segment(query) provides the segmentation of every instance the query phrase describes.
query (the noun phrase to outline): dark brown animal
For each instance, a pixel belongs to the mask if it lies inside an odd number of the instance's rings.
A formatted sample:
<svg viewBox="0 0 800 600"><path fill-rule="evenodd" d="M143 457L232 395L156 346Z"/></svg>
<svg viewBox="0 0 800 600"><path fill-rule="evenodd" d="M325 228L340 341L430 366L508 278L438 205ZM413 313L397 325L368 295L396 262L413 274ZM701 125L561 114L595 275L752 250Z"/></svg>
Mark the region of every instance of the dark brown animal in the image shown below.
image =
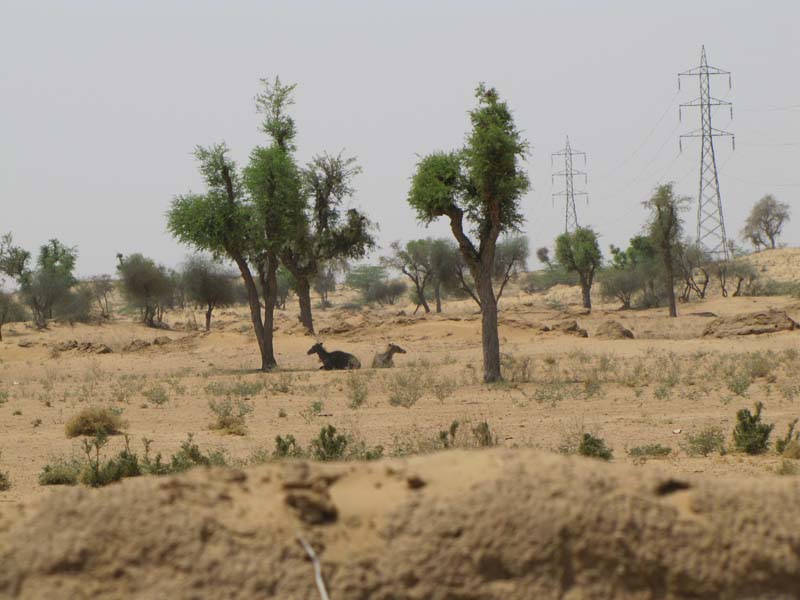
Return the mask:
<svg viewBox="0 0 800 600"><path fill-rule="evenodd" d="M329 352L325 350L322 343L319 342L310 348L307 354L310 355L316 353L323 364L319 369L330 370L336 370L359 369L362 365L356 356L342 351L335 351Z"/></svg>

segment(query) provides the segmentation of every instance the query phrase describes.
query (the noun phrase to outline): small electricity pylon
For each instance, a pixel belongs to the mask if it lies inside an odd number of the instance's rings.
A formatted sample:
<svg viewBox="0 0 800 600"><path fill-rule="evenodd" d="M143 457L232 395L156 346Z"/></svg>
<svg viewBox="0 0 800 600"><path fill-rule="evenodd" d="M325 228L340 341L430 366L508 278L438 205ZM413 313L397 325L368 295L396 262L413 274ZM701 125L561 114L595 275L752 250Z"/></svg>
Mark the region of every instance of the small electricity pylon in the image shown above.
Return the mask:
<svg viewBox="0 0 800 600"><path fill-rule="evenodd" d="M679 120L682 107L700 107L701 128L679 136L679 147L682 152L682 138L701 138L700 182L699 187L697 217L697 243L708 251L713 258L725 260L729 259L729 252L724 223L722 205L713 139L717 137L730 136L735 150L735 139L732 133L714 128L711 121L712 115L712 107L726 106L730 108L731 120L733 116L732 103L712 97L710 91L710 77L716 75L727 75L731 89L731 73L708 65L704 45L701 52L701 62L700 66L678 74L678 86L680 91L681 76L695 76L699 77L700 96L691 102L679 105Z"/></svg>
<svg viewBox="0 0 800 600"><path fill-rule="evenodd" d="M553 173L550 181L554 181L555 177L564 177L565 181L565 186L564 190L553 194L553 198L560 197L565 197L565 233L570 233L579 227L575 202L575 196L586 196L588 201L588 194L584 191L575 191L574 186L574 175L584 175L585 185L588 181L586 172L573 170L573 157L577 155L582 155L584 160L584 166L586 163L586 153L574 150L571 148L568 136L567 135L565 149L551 155L551 169L554 162L554 158L563 156L565 166L564 170Z"/></svg>

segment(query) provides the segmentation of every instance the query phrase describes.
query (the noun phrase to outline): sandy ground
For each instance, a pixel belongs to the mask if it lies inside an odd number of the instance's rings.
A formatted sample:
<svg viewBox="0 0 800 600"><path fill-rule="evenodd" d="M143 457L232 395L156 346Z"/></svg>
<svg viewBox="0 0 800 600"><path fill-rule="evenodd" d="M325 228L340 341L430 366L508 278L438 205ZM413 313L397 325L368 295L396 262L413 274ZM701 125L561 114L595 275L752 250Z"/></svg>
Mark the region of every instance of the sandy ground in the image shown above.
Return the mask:
<svg viewBox="0 0 800 600"><path fill-rule="evenodd" d="M51 457L80 453L80 441L65 437L64 422L88 403L122 407L132 445L139 449L141 437L151 438L153 451L170 456L191 431L203 449L223 449L231 459L244 461L259 449L273 450L275 436L292 434L304 445L328 423L371 446L383 445L385 454L403 454L433 438L455 420L468 425L486 420L502 446L557 450L570 434L581 428L602 435L614 450L614 462L640 464L626 453L631 447L659 443L674 450L659 466L678 474L701 473L705 476L770 477L781 460L773 454L753 457L733 453L694 459L681 450L687 435L718 425L729 435L738 409L763 401L765 419L776 424L775 434L783 434L788 422L800 414L799 331L726 339L704 338L701 331L715 317L771 308L783 309L800 322L800 302L791 298L720 298L680 305L680 319L667 319L663 309L620 312L612 304L598 304L590 315L580 309L578 289L555 289L544 295L528 295L512 289L501 301L501 344L509 365L507 383L489 386L480 382L479 317L471 301L446 303L444 314L413 315L411 306L395 306L351 312L338 308L315 312L317 331L329 349L342 349L359 356L365 367L357 373L319 371L317 357L305 354L315 339L303 333L296 321L294 306L278 313L275 344L280 368L275 373L259 373L257 348L244 309L219 310L211 332L151 330L123 317L101 326L55 325L41 333L20 325L6 326L0 351L0 469L8 472L14 486L0 495L0 503L10 505L64 492L61 488L39 486L36 477ZM223 395L213 388L241 382L266 385L248 398L255 410L247 419L247 436L222 435L209 429L212 417L208 402ZM732 391L734 371L753 354L772 356L770 375L755 380L746 390ZM114 353L101 355L54 351L54 345L69 339L110 345ZM409 352L395 357L395 369L370 369L372 356L391 340ZM391 390L410 382L419 387L420 399L409 409L389 404ZM634 340L596 339L596 327L611 318L633 331ZM759 254L785 276L798 253L793 249ZM590 333L588 339L539 328L573 318ZM134 339L152 340L167 335L173 342L129 353L122 349ZM365 404L351 408L352 377L368 390ZM154 385L166 390L168 400L158 407L145 396ZM168 315L170 326L179 326L193 315L178 312ZM123 447L123 436L115 436L105 450L107 456Z"/></svg>

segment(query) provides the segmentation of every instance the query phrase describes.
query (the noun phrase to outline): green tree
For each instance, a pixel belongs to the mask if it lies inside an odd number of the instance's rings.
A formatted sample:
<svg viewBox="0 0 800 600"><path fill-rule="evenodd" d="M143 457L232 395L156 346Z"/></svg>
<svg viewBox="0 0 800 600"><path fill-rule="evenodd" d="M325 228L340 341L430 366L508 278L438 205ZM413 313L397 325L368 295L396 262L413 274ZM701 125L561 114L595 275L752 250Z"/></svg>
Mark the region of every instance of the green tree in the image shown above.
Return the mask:
<svg viewBox="0 0 800 600"><path fill-rule="evenodd" d="M669 311L670 317L677 317L677 310L674 286L676 266L676 260L680 255L680 243L682 232L682 221L680 217L680 212L686 205L689 199L682 197L676 196L673 189L673 183L657 186L652 197L643 203L650 212L648 226L649 236L659 255L664 269L665 284L669 305Z"/></svg>
<svg viewBox="0 0 800 600"><path fill-rule="evenodd" d="M751 243L757 251L762 247L776 248L777 237L781 234L784 224L790 220L790 208L788 204L780 202L771 194L763 197L754 205L741 233L743 238Z"/></svg>
<svg viewBox="0 0 800 600"><path fill-rule="evenodd" d="M558 264L567 271L578 274L582 292L582 300L584 308L591 309L591 289L596 271L601 267L602 255L599 247L597 234L591 228L578 228L574 232L561 234L556 240L555 256Z"/></svg>
<svg viewBox="0 0 800 600"><path fill-rule="evenodd" d="M6 234L0 241L0 272L16 280L20 290L20 296L30 309L37 327L45 327L47 320L53 317L54 309L70 300L70 290L77 282L73 274L77 258L77 248L64 246L58 239L52 239L40 248L35 267L31 269L29 265L31 257L30 253L14 244L11 234Z"/></svg>
<svg viewBox="0 0 800 600"><path fill-rule="evenodd" d="M432 238L412 240L402 246L398 240L391 244L392 255L382 258L381 263L401 272L410 279L414 286L413 296L418 309L421 305L426 313L430 313L430 308L426 300L425 289L433 275L431 259Z"/></svg>
<svg viewBox="0 0 800 600"><path fill-rule="evenodd" d="M269 370L277 365L273 344L274 312L277 301L279 257L288 241L300 238L304 224L298 217L305 209L301 173L293 158L295 129L294 122L285 109L291 102L292 86L283 86L277 78L273 84L263 80L264 92L257 97L257 108L265 115L262 128L271 138L271 146L254 148L247 167L241 174L235 163L227 156L228 150L224 144L197 148L195 153L208 190L203 194L188 194L176 197L168 214L168 226L174 237L198 250L229 258L236 264L246 289L251 318L261 357L261 370Z"/></svg>
<svg viewBox="0 0 800 600"><path fill-rule="evenodd" d="M2 328L6 323L10 323L24 321L26 317L25 311L22 305L16 301L13 294L0 289L0 341L2 341Z"/></svg>
<svg viewBox="0 0 800 600"><path fill-rule="evenodd" d="M295 204L296 208L303 210L295 217L303 225L295 229L298 237L285 245L280 258L293 277L300 310L300 321L310 333L314 332L310 291L312 283L317 275L327 264L352 259L362 259L375 244L371 231L373 226L363 213L353 208L343 213L342 208L343 200L353 194L352 179L362 171L353 157L345 158L341 153L336 156L325 154L315 157L302 172L304 191L312 201L304 206L300 203Z"/></svg>
<svg viewBox="0 0 800 600"><path fill-rule="evenodd" d="M187 298L190 302L205 308L205 330L210 331L213 310L218 307L230 306L234 303L236 298L234 282L236 275L225 270L219 263L202 256L196 255L189 258L184 264L181 275L186 290Z"/></svg>
<svg viewBox="0 0 800 600"><path fill-rule="evenodd" d="M514 123L512 115L506 103L501 101L496 91L481 84L476 91L478 106L470 112L472 129L463 148L456 152L436 152L425 157L418 163L409 194L408 201L421 221L428 223L439 217L447 217L463 258L475 282L481 307L484 381L493 382L501 379L499 342L497 318L497 302L493 287L493 276L497 241L501 233L517 230L523 220L519 200L529 188L529 181L520 163L529 148ZM473 240L464 228L470 224L477 240Z"/></svg>
<svg viewBox="0 0 800 600"><path fill-rule="evenodd" d="M123 296L129 304L139 310L142 320L147 326L156 327L162 322L164 310L171 305L173 293L173 282L167 269L139 253L135 253L127 257L117 254L118 261L117 270L120 277L120 283Z"/></svg>
<svg viewBox="0 0 800 600"><path fill-rule="evenodd" d="M441 238L432 239L430 250L431 281L433 288L433 294L437 313L442 313L442 299L443 293L452 291L458 288L457 268L462 261L458 246L453 241Z"/></svg>

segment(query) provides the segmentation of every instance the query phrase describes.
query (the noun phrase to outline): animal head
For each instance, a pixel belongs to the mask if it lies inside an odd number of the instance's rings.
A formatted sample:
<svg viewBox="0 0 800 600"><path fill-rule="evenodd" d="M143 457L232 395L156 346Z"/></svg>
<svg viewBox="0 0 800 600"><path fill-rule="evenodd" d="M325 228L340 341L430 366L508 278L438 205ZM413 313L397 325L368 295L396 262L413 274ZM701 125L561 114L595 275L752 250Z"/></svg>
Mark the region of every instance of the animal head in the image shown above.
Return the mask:
<svg viewBox="0 0 800 600"><path fill-rule="evenodd" d="M323 345L321 342L317 342L308 350L307 355L311 355L312 354L317 353L321 350L323 350Z"/></svg>
<svg viewBox="0 0 800 600"><path fill-rule="evenodd" d="M388 346L388 350L395 353L400 353L405 354L406 352L404 349L395 344L391 343Z"/></svg>

